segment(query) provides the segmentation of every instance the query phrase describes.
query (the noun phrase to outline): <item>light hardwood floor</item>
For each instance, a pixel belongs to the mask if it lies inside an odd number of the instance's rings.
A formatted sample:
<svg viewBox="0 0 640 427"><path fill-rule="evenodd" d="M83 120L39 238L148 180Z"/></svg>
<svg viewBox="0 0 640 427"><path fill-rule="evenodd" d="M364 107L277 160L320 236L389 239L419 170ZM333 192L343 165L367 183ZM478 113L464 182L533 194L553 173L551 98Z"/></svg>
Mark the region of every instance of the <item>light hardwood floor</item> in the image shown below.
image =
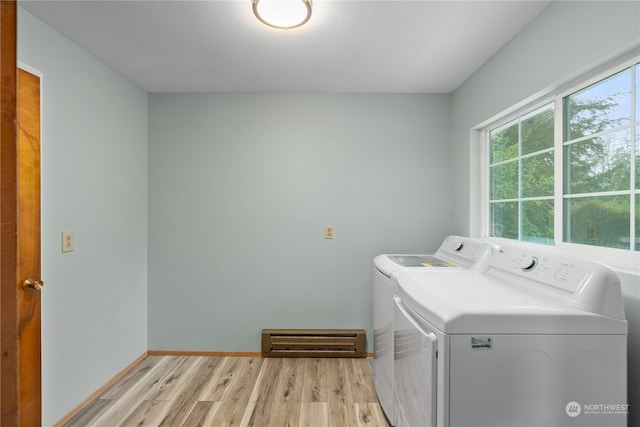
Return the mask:
<svg viewBox="0 0 640 427"><path fill-rule="evenodd" d="M175 426L193 427L197 426L270 427L290 426L295 427L389 427L378 402L370 372L369 362L365 359L228 357L202 356L148 356L66 423L63 427Z"/></svg>

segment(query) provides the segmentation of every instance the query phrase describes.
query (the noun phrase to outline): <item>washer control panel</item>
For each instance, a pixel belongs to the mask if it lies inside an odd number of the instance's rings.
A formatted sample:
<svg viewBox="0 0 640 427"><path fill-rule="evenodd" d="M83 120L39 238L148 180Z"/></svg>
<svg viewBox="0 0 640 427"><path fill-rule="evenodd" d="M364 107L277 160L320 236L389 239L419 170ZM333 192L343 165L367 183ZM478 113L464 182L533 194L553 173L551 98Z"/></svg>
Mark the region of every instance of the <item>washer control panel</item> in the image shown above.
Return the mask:
<svg viewBox="0 0 640 427"><path fill-rule="evenodd" d="M487 242L477 241L472 239L455 236L449 236L444 240L439 249L438 252L447 254L454 257L474 262L483 257L489 250L489 245Z"/></svg>

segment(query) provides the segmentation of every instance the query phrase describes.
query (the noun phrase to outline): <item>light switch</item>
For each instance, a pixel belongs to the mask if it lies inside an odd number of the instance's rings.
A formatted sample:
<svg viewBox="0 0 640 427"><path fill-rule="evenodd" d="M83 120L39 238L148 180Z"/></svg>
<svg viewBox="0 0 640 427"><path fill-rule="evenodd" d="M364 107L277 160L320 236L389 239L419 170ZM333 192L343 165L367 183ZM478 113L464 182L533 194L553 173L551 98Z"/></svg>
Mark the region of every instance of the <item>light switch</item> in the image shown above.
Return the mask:
<svg viewBox="0 0 640 427"><path fill-rule="evenodd" d="M62 232L62 251L63 253L72 252L74 249L74 237L73 232Z"/></svg>

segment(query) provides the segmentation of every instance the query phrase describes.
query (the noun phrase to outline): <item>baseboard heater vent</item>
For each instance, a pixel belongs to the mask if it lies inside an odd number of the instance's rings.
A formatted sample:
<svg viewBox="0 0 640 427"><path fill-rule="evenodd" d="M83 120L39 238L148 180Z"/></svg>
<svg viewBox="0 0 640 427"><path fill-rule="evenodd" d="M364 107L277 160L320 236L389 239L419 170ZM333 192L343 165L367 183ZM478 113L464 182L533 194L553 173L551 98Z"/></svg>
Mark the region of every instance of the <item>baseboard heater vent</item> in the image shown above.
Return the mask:
<svg viewBox="0 0 640 427"><path fill-rule="evenodd" d="M348 357L363 358L367 357L366 350L366 337L365 330L361 329L263 329L262 334L262 357Z"/></svg>

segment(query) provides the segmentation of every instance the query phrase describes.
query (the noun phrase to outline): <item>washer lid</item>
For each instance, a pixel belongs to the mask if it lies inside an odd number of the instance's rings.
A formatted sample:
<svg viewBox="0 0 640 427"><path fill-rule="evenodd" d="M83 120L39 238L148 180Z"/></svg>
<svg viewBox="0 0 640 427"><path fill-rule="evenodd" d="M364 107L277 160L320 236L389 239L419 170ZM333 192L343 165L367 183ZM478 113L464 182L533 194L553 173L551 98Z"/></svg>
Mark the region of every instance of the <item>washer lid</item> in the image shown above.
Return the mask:
<svg viewBox="0 0 640 427"><path fill-rule="evenodd" d="M462 268L452 262L451 262L433 255L411 254L386 254L384 255L380 255L374 258L374 264L377 269L386 276L389 277L394 273L402 269L414 269L423 270L429 268Z"/></svg>
<svg viewBox="0 0 640 427"><path fill-rule="evenodd" d="M553 298L514 280L494 277L475 271L461 272L456 270L446 272L434 271L428 274L416 271L400 271L395 277L397 284L397 291L402 301L422 317L444 333L453 334L627 334L627 321L597 314L564 305Z"/></svg>
<svg viewBox="0 0 640 427"><path fill-rule="evenodd" d="M491 252L494 247L491 243L458 236L447 236L435 254L386 254L380 255L374 258L374 265L376 269L389 278L394 272L404 269L429 270L442 268L446 269L455 268L474 268L483 269L486 265Z"/></svg>

